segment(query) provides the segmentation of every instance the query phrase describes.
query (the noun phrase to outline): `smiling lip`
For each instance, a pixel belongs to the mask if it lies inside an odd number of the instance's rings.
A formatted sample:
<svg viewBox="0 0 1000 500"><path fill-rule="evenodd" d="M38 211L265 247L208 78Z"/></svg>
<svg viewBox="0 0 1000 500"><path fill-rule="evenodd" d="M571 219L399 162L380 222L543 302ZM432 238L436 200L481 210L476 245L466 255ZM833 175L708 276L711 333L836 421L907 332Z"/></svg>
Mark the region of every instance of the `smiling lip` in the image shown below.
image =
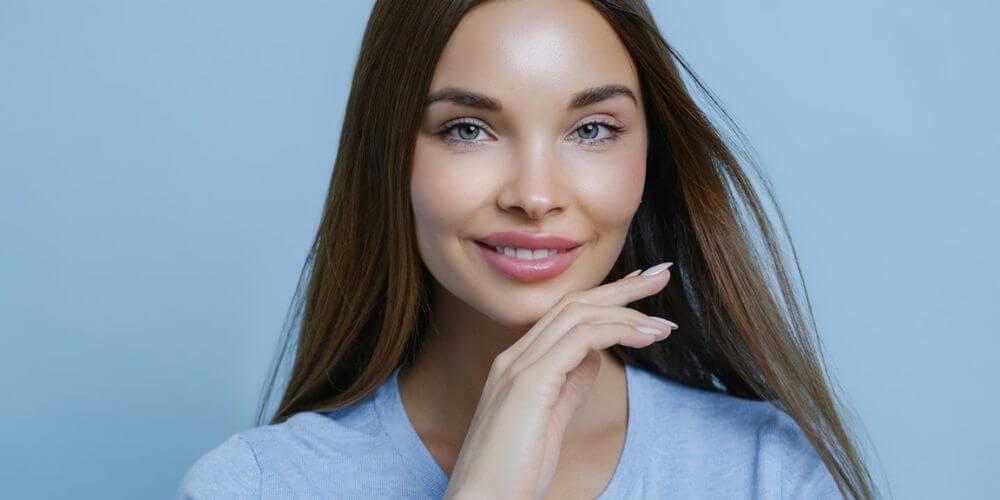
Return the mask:
<svg viewBox="0 0 1000 500"><path fill-rule="evenodd" d="M501 233L492 233L475 242L484 258L495 270L514 280L528 282L544 280L560 274L569 267L581 251L582 244L570 239L540 233L505 232ZM495 247L502 247L528 249L558 249L558 253L544 258L529 260L512 257L497 252Z"/></svg>
<svg viewBox="0 0 1000 500"><path fill-rule="evenodd" d="M581 245L581 243L571 239L554 235L547 233L535 233L520 231L507 231L503 232L494 232L479 238L475 240L488 246L530 249L548 249L569 250Z"/></svg>

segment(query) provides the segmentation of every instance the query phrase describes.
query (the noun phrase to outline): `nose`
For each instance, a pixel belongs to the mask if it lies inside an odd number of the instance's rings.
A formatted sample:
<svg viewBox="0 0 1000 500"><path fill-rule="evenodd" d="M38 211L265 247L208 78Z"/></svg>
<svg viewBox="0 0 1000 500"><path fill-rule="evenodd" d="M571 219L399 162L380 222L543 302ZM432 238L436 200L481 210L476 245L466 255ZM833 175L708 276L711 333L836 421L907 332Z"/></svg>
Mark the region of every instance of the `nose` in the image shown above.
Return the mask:
<svg viewBox="0 0 1000 500"><path fill-rule="evenodd" d="M542 219L551 213L558 213L565 209L565 179L556 154L551 147L538 143L529 148L523 148L521 152L512 156L513 165L507 170L510 172L498 197L498 204L504 211L521 211L530 218L534 220Z"/></svg>

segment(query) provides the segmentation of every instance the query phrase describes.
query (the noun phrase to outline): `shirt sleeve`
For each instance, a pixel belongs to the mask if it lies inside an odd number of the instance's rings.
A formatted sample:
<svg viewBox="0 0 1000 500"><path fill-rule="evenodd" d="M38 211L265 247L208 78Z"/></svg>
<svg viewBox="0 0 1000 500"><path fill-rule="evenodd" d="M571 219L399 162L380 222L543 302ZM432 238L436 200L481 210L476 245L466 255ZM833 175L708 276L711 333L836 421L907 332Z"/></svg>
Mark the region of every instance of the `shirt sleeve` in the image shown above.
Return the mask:
<svg viewBox="0 0 1000 500"><path fill-rule="evenodd" d="M781 467L782 498L796 499L800 498L841 500L843 498L832 475L802 430L788 414L776 408L768 438L783 451L783 459Z"/></svg>
<svg viewBox="0 0 1000 500"><path fill-rule="evenodd" d="M261 470L252 446L239 435L233 435L221 444L198 459L187 471L177 492L177 499L182 500L223 499L255 499L260 497Z"/></svg>

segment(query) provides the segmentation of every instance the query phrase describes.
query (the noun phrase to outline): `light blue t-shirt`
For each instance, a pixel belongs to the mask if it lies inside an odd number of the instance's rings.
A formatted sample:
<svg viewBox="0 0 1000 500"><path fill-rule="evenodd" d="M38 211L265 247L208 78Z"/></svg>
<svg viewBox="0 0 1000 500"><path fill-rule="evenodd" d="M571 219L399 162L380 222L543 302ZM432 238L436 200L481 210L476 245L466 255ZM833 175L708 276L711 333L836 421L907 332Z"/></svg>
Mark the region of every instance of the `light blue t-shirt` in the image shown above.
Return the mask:
<svg viewBox="0 0 1000 500"><path fill-rule="evenodd" d="M616 471L599 499L709 499L731 499L842 498L830 473L794 421L770 402L746 400L683 385L625 363L629 409L624 447ZM329 413L301 412L278 424L261 426L235 434L197 460L184 475L177 497L187 499L258 498L442 498L449 480L420 439L406 415L397 387L399 368L364 402Z"/></svg>

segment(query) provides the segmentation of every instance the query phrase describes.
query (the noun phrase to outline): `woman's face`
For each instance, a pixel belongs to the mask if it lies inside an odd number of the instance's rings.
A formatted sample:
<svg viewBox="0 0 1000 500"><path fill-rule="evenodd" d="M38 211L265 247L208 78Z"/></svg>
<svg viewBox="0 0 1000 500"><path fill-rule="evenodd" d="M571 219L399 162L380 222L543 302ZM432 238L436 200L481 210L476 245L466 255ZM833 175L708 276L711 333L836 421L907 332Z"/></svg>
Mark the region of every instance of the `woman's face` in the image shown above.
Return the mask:
<svg viewBox="0 0 1000 500"><path fill-rule="evenodd" d="M464 16L443 51L431 82L431 97L448 88L455 94L472 93L490 98L497 109L473 105L477 100L441 98L427 106L416 141L411 180L412 201L419 252L429 271L449 295L507 327L529 327L565 294L599 285L619 257L632 218L640 203L644 183L647 146L646 127L637 73L623 44L598 12L579 0L515 1L482 3ZM491 233L509 231L542 232L580 242L568 267L553 276L509 274L489 262L508 259L477 243ZM582 92L608 86L627 90L598 93L577 103Z"/></svg>

